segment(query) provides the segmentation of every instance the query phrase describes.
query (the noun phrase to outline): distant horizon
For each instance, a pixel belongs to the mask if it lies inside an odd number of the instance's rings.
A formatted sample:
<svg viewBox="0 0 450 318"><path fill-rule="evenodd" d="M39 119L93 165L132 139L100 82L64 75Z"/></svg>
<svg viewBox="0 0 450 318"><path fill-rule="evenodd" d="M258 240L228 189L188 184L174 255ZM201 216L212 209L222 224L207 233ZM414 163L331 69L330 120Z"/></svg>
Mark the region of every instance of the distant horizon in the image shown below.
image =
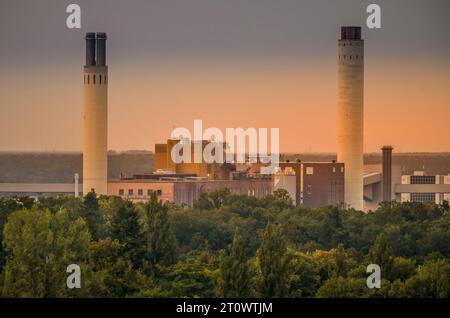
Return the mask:
<svg viewBox="0 0 450 318"><path fill-rule="evenodd" d="M0 150L0 154L53 154L81 154L84 152L81 150L44 150L30 150L32 151L24 150ZM393 156L400 154L414 154L418 155L425 154L446 154L450 155L450 151L409 151L403 152L395 151L394 147ZM280 152L280 155L293 155L297 154L320 155L336 155L336 152L311 152L301 151L299 152ZM138 152L146 153L150 153L154 154L154 150L138 149L121 150L117 150L109 149L107 153L140 153ZM364 152L364 155L368 155L377 154L381 155L381 148L379 152L374 151L372 152Z"/></svg>

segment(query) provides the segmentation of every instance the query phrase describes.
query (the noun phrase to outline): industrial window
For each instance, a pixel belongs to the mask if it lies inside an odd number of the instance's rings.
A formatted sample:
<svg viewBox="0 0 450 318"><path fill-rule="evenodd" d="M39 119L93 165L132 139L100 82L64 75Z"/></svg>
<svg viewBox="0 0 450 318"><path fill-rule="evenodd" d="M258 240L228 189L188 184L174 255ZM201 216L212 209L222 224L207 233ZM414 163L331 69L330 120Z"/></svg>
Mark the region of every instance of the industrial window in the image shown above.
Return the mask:
<svg viewBox="0 0 450 318"><path fill-rule="evenodd" d="M133 195L133 189L129 189L128 191L128 195L131 195L129 196Z"/></svg>
<svg viewBox="0 0 450 318"><path fill-rule="evenodd" d="M119 189L119 196L123 196L124 194L124 189Z"/></svg>
<svg viewBox="0 0 450 318"><path fill-rule="evenodd" d="M410 184L435 184L436 182L436 177L434 176L416 176L412 175L410 180Z"/></svg>
<svg viewBox="0 0 450 318"><path fill-rule="evenodd" d="M312 167L306 167L306 174L309 175L313 175L314 171L314 168Z"/></svg>
<svg viewBox="0 0 450 318"><path fill-rule="evenodd" d="M428 201L434 202L435 200L435 193L411 193L410 196L410 201L413 202L430 202Z"/></svg>
<svg viewBox="0 0 450 318"><path fill-rule="evenodd" d="M162 194L162 190L158 189L157 191L157 195L160 196Z"/></svg>

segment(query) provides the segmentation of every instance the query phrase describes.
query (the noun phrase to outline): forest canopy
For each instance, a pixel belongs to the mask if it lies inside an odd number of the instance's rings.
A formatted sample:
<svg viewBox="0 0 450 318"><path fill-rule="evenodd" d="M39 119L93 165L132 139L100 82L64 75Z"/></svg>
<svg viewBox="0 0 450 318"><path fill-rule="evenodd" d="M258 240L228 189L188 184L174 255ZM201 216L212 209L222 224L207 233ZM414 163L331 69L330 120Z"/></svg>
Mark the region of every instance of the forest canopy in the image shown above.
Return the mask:
<svg viewBox="0 0 450 318"><path fill-rule="evenodd" d="M148 202L133 203L114 196L100 196L90 193L83 198L65 197L48 197L37 200L26 197L0 199L0 296L5 297L450 297L450 217L448 204L383 202L377 210L367 213L330 206L317 209L295 207L286 192L279 191L260 199L251 196L231 194L226 188L209 193L203 193L193 207L179 206L160 202L155 194ZM69 264L78 264L81 269L81 288L69 289L66 285L66 269ZM374 263L381 266L381 288L369 289L366 284L368 265Z"/></svg>

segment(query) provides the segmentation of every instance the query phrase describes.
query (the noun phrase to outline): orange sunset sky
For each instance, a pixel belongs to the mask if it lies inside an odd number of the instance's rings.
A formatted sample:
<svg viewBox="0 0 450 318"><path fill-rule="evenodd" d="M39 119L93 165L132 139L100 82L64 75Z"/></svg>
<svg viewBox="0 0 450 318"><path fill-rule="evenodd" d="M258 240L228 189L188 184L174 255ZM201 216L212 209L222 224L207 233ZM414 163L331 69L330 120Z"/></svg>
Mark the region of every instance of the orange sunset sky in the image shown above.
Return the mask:
<svg viewBox="0 0 450 318"><path fill-rule="evenodd" d="M153 150L154 144L166 140L174 126L193 129L193 119L202 119L204 127L280 128L280 146L282 152L336 152L336 117L337 43L340 25L351 24L364 25L365 13L363 4L349 16L339 11L329 24L320 25L317 35L310 36L293 15L292 22L279 27L278 34L254 32L245 36L245 24L242 20L242 45L238 44L239 32L227 30L226 21L218 21L225 26L205 34L201 34L202 27L196 25L192 37L187 34L177 39L164 23L148 32L162 33L167 36L154 39L154 35L134 34L142 25L113 23L109 20L96 21L94 17L103 13L92 4L87 5L93 12L80 31L65 30L63 6L59 5L59 19L51 17L36 26L28 25L22 15L45 15L38 8L26 8L26 2L5 1L2 5L0 41L9 39L12 47L1 47L0 108L0 151L82 151L82 66L84 62L83 33L89 31L104 31L108 33L107 51L109 70L109 150L142 149ZM416 22L426 13L428 29L414 32L414 26L394 25L395 20L405 18L402 6L387 7L382 31L363 29L365 44L365 152L375 152L384 144L392 144L397 152L430 151L450 151L450 63L448 29L442 30L448 23L439 6L424 13L419 10L423 2L417 2ZM253 24L263 19L268 25L270 13L256 11ZM13 38L3 29L16 27L25 37ZM202 23L206 26L212 26L213 20L195 22L195 12L184 23ZM280 48L266 51L264 44ZM442 33L431 38L437 28ZM135 8L129 12L137 15L139 10ZM152 52L155 47L164 47L157 52ZM321 2L325 11L327 2ZM6 8L12 17L8 18Z"/></svg>

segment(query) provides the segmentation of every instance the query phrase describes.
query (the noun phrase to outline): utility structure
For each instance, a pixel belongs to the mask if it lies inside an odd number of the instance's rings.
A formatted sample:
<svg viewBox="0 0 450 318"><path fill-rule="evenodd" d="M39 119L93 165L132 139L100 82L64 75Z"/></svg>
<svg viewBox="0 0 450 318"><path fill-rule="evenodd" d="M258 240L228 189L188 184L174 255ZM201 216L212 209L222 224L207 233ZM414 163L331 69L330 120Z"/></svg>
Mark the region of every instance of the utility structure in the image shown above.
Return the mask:
<svg viewBox="0 0 450 318"><path fill-rule="evenodd" d="M344 200L347 206L359 210L363 210L363 115L364 105L363 101L364 81L364 42L361 38L361 27L351 26L343 26L341 29L341 37L338 41L338 76L337 99L337 160L345 164L345 190Z"/></svg>
<svg viewBox="0 0 450 318"><path fill-rule="evenodd" d="M382 153L382 185L383 201L391 201L392 199L392 155L393 147L389 145L381 147Z"/></svg>
<svg viewBox="0 0 450 318"><path fill-rule="evenodd" d="M84 67L84 104L83 127L83 195L86 195L89 191L94 191L98 194L107 195L107 97L108 77L108 68L106 64L106 33L86 33L86 59Z"/></svg>

